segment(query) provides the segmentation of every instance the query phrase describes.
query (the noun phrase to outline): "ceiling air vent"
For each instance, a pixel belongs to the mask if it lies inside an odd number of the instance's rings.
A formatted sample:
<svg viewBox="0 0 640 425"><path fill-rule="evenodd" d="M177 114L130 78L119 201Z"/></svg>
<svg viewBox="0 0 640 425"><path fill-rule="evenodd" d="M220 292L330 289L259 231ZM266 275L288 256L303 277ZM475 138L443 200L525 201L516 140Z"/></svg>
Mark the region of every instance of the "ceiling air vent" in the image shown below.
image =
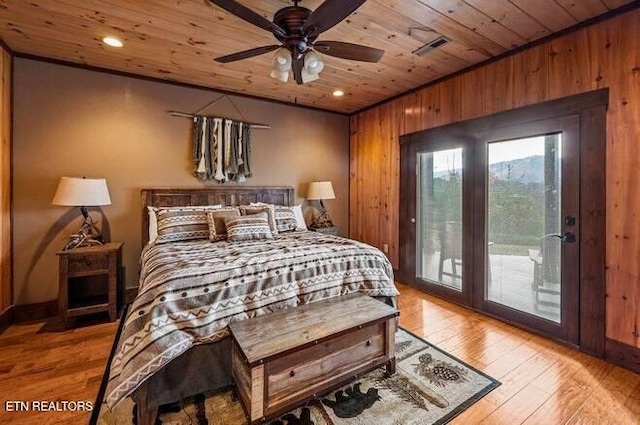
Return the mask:
<svg viewBox="0 0 640 425"><path fill-rule="evenodd" d="M412 52L413 53L419 56L423 56L432 50L442 46L450 41L447 37L441 36L422 46Z"/></svg>

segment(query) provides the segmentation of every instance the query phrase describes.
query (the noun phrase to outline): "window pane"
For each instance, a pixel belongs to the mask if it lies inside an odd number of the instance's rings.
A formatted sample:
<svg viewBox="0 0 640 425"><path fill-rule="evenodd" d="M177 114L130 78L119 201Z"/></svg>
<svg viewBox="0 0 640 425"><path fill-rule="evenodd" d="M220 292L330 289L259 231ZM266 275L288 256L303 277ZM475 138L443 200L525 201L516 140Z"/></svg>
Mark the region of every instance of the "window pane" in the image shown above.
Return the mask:
<svg viewBox="0 0 640 425"><path fill-rule="evenodd" d="M561 158L562 140L561 133L528 138L488 143L488 196L487 227L488 231L487 298L491 301L560 323L561 241L559 237L561 230Z"/></svg>
<svg viewBox="0 0 640 425"><path fill-rule="evenodd" d="M418 237L417 256L417 276L422 279L458 290L462 289L463 266L462 249L462 148L431 152L418 152L418 192L417 233Z"/></svg>

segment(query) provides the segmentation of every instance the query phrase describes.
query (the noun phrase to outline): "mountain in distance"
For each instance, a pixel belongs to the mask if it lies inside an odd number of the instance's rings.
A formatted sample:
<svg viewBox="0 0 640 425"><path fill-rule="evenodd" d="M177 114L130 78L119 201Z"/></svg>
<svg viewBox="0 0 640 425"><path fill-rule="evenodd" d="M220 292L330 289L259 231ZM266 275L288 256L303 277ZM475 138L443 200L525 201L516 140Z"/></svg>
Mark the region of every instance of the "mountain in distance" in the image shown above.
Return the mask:
<svg viewBox="0 0 640 425"><path fill-rule="evenodd" d="M531 156L497 163L489 165L489 172L492 179L499 180L508 180L517 181L523 183L535 183L544 184L544 156L540 155ZM448 179L449 171L439 171L433 174L435 178L439 178ZM459 174L461 169L456 169L455 172Z"/></svg>
<svg viewBox="0 0 640 425"><path fill-rule="evenodd" d="M544 156L540 155L536 155L523 158L491 164L489 168L490 175L495 179L500 180L508 180L517 181L521 183L544 183Z"/></svg>

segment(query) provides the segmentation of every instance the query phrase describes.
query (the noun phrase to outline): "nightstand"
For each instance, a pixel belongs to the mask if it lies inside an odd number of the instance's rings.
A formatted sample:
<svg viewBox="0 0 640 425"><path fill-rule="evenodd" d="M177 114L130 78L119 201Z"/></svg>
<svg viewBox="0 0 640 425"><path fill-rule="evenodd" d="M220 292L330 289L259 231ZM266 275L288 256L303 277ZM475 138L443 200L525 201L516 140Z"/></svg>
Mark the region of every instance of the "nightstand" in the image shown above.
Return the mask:
<svg viewBox="0 0 640 425"><path fill-rule="evenodd" d="M314 228L309 227L308 231L309 230L321 233L337 236L339 236L339 228L334 226L334 227Z"/></svg>
<svg viewBox="0 0 640 425"><path fill-rule="evenodd" d="M62 317L66 328L69 317L74 317L101 312L108 312L110 321L115 321L117 317L119 278L122 260L122 242L114 242L96 246L80 248L58 252L59 260L59 312Z"/></svg>

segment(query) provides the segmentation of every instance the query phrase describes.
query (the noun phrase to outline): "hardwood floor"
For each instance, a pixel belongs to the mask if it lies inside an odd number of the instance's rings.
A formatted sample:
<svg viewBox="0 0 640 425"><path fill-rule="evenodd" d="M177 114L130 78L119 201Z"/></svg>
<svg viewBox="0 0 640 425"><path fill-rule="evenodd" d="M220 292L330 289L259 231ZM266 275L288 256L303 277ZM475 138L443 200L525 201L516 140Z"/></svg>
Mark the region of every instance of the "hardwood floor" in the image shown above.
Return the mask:
<svg viewBox="0 0 640 425"><path fill-rule="evenodd" d="M62 331L61 322L57 319L44 323L12 325L0 336L0 424L24 425L41 424L87 424L91 414L83 411L70 411L62 412L52 411L42 412L6 411L13 406L17 411L18 405L7 406L7 401L85 401L94 403L118 325L117 323L101 323Z"/></svg>
<svg viewBox="0 0 640 425"><path fill-rule="evenodd" d="M528 332L420 292L408 286L399 284L400 325L501 381L502 385L453 420L453 424L626 424L640 424L640 376ZM117 328L117 323L104 323L61 331L57 322L13 325L0 335L0 424L86 424L90 415L83 412L7 412L5 402L9 400L26 401L94 401Z"/></svg>
<svg viewBox="0 0 640 425"><path fill-rule="evenodd" d="M529 424L640 424L640 376L544 338L467 309L425 294L409 286L398 284L401 294L399 299L400 325L500 381L502 385L490 393L453 420L452 424Z"/></svg>

